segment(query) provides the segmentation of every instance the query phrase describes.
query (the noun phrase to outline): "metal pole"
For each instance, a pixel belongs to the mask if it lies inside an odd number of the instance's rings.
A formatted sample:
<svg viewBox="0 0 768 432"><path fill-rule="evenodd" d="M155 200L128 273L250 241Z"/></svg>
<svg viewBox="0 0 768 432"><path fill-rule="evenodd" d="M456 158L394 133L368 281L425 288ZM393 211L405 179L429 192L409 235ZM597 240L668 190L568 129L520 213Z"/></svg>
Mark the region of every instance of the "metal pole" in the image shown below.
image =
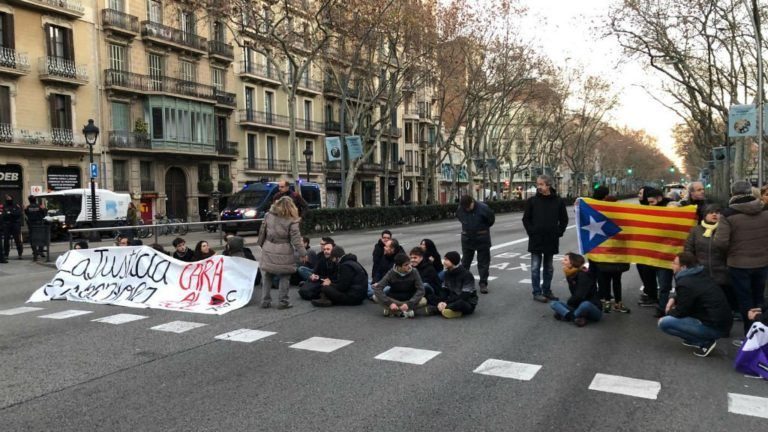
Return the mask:
<svg viewBox="0 0 768 432"><path fill-rule="evenodd" d="M763 69L762 46L761 23L760 14L758 9L757 0L752 0L753 12L753 16L756 35L757 47L758 77L758 114L757 123L758 145L758 188L762 188L764 181L764 145L763 132L764 128L763 109L764 105L763 88Z"/></svg>
<svg viewBox="0 0 768 432"><path fill-rule="evenodd" d="M91 204L92 208L91 215L92 227L96 228L97 219L96 198L96 190L94 178L91 172L90 180L91 192ZM92 167L94 160L93 147L95 143L89 145L90 163ZM96 232L91 234L91 241L100 241L101 234L98 232ZM89 165L89 170L91 169Z"/></svg>

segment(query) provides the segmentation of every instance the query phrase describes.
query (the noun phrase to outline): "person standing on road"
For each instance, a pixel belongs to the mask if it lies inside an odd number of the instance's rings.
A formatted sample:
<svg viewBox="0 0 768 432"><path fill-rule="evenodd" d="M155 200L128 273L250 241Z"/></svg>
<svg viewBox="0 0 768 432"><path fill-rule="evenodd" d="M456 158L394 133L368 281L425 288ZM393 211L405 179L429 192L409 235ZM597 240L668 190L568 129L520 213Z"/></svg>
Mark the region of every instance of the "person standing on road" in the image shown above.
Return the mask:
<svg viewBox="0 0 768 432"><path fill-rule="evenodd" d="M262 285L261 308L267 308L271 306L271 291L274 276L279 276L278 309L287 309L293 306L289 300L289 287L290 277L296 270L296 252L302 261L306 263L306 251L304 247L299 227L300 220L298 211L291 197L284 196L274 203L265 217L259 232L257 244L261 246L263 251L260 265L262 272Z"/></svg>
<svg viewBox="0 0 768 432"><path fill-rule="evenodd" d="M658 321L658 326L660 330L666 333L683 339L683 345L696 348L694 355L701 357L707 357L715 347L717 339L728 337L732 324L732 314L724 293L707 274L694 255L689 252L681 252L675 258L673 264L676 283L676 296L669 299L665 309L665 316Z"/></svg>
<svg viewBox="0 0 768 432"><path fill-rule="evenodd" d="M7 222L5 216L5 208L4 204L0 201L0 263L7 263L7 257L5 243L6 243L6 239L5 235Z"/></svg>
<svg viewBox="0 0 768 432"><path fill-rule="evenodd" d="M763 203L752 195L750 182L738 181L731 186L731 197L728 208L722 211L714 237L714 245L726 252L729 275L739 306L746 335L752 323L748 316L748 311L763 305L766 280L768 276L768 220L768 211Z"/></svg>
<svg viewBox="0 0 768 432"><path fill-rule="evenodd" d="M18 204L14 203L12 196L6 194L4 203L1 214L3 231L2 235L4 239L4 249L3 253L6 260L9 256L11 239L14 240L18 254L18 259L22 259L23 247L21 236L22 217L23 213L22 209Z"/></svg>
<svg viewBox="0 0 768 432"><path fill-rule="evenodd" d="M559 238L564 235L568 222L568 216L564 200L558 196L556 191L551 185L551 178L546 175L539 175L536 182L537 193L526 201L522 222L529 239L527 251L531 254L531 272L532 292L534 300L545 303L551 300L559 300L551 292L551 281L554 273L553 264L553 256L559 252ZM543 281L541 277L541 269L543 265Z"/></svg>
<svg viewBox="0 0 768 432"><path fill-rule="evenodd" d="M128 206L126 218L126 224L129 226L138 226L138 212L136 207L134 203L130 202ZM132 239L137 236L137 231L135 228L131 228L127 230L128 239Z"/></svg>
<svg viewBox="0 0 768 432"><path fill-rule="evenodd" d="M38 204L35 196L31 195L28 198L29 204L24 211L26 218L29 231L29 239L34 261L39 257L44 257L44 249L47 241L46 230L48 227L45 223L44 219L48 211L42 205Z"/></svg>
<svg viewBox="0 0 768 432"><path fill-rule="evenodd" d="M276 203L281 197L287 196L291 198L293 202L297 209L299 217L302 217L308 208L308 204L299 193L290 190L290 183L286 180L280 180L278 183L278 191L275 195L273 199L273 203Z"/></svg>
<svg viewBox="0 0 768 432"><path fill-rule="evenodd" d="M702 181L694 181L689 184L687 188L687 197L683 200L679 202L681 206L697 205L697 215L699 222L707 215L704 212L705 208L709 203L706 197L706 190Z"/></svg>
<svg viewBox="0 0 768 432"><path fill-rule="evenodd" d="M655 268L649 265L637 263L636 267L642 283L642 293L638 302L639 307L658 307L658 286ZM647 195L653 188L649 186L642 186L638 192L638 198L640 205L649 205Z"/></svg>
<svg viewBox="0 0 768 432"><path fill-rule="evenodd" d="M469 271L476 252L477 254L477 268L479 276L479 283L480 293L488 294L488 277L489 273L491 240L490 229L495 221L495 215L493 211L487 204L476 201L471 195L463 195L460 200L456 215L462 226L461 240L462 254L462 266Z"/></svg>
<svg viewBox="0 0 768 432"><path fill-rule="evenodd" d="M672 287L674 275L672 269L650 266L648 267L654 271L658 290L658 303L656 309L655 317L658 318L664 316L666 306ZM663 192L657 189L652 188L645 191L645 193L649 206L667 207L670 202L668 198L664 197Z"/></svg>

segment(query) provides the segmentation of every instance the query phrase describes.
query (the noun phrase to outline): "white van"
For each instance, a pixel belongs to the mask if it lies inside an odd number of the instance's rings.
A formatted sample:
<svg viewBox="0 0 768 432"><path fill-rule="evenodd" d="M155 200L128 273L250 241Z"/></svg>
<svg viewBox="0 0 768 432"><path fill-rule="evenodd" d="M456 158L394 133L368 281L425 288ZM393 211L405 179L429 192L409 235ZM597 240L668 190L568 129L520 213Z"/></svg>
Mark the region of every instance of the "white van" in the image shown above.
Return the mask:
<svg viewBox="0 0 768 432"><path fill-rule="evenodd" d="M48 210L48 215L46 219L50 222L57 222L67 229L85 228L92 227L91 212L91 196L90 189L72 189L47 193L37 195L37 199L45 199L44 204ZM97 220L96 227L107 227L116 226L118 221L126 218L129 204L131 200L130 195L126 193L117 193L104 189L96 189Z"/></svg>

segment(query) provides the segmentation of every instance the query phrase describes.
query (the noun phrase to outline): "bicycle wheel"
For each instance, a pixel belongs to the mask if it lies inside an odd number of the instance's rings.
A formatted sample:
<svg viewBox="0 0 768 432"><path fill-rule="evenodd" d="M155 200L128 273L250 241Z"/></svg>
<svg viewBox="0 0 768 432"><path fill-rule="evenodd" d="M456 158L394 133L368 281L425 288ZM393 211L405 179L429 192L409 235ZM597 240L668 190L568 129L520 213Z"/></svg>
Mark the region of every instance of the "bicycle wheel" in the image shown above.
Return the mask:
<svg viewBox="0 0 768 432"><path fill-rule="evenodd" d="M137 233L140 238L147 238L151 235L149 228L145 227L144 226L144 222L141 220L140 219L138 224L142 227L138 229L138 233Z"/></svg>
<svg viewBox="0 0 768 432"><path fill-rule="evenodd" d="M181 225L177 225L179 235L186 235L189 231L189 226L186 224L184 219L179 219L178 221L183 224Z"/></svg>

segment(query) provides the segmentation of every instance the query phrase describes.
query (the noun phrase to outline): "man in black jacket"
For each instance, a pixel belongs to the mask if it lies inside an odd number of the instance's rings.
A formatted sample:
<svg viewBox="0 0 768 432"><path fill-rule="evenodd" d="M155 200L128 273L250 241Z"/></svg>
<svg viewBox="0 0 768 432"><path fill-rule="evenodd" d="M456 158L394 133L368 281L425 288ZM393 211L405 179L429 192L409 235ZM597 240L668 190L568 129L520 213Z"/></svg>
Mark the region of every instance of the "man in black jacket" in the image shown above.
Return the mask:
<svg viewBox="0 0 768 432"><path fill-rule="evenodd" d="M372 268L371 275L375 275L378 274L378 266L381 259L384 254L384 250L386 242L392 238L392 234L390 230L385 230L381 233L380 237L375 245L372 254ZM390 269L388 268L384 270L384 273Z"/></svg>
<svg viewBox="0 0 768 432"><path fill-rule="evenodd" d="M300 218L308 209L308 204L299 193L290 190L290 183L286 180L280 180L278 183L278 192L274 196L272 202L274 203L284 196L288 196L292 199L298 210Z"/></svg>
<svg viewBox="0 0 768 432"><path fill-rule="evenodd" d="M445 254L443 259L443 263L445 267L445 280L443 286L438 288L434 294L427 297L428 301L427 314L440 314L445 318L449 319L462 317L473 313L478 303L478 298L475 286L475 280L473 275L460 264L460 257L457 251L452 251Z"/></svg>
<svg viewBox="0 0 768 432"><path fill-rule="evenodd" d="M409 254L412 267L418 271L424 285L425 295L428 296L434 293L442 284L434 265L428 260L424 259L424 252L419 246L412 248Z"/></svg>
<svg viewBox="0 0 768 432"><path fill-rule="evenodd" d="M3 252L5 259L9 258L11 238L15 242L18 254L18 258L21 259L23 251L23 245L21 239L21 229L23 214L22 207L15 203L12 196L6 194L4 204L0 210L0 218L2 218L2 235L4 239Z"/></svg>
<svg viewBox="0 0 768 432"><path fill-rule="evenodd" d="M368 283L368 275L364 268L358 263L357 258L354 254L346 254L343 248L339 246L334 246L331 255L331 260L337 265L338 273L338 277L336 281L327 278L322 281L320 298L311 301L313 305L319 307L326 307L336 305L360 305L365 299L367 295Z"/></svg>
<svg viewBox="0 0 768 432"><path fill-rule="evenodd" d="M479 282L480 292L484 294L488 293L488 278L490 262L490 252L491 242L490 227L495 223L495 213L484 203L475 201L471 195L463 195L460 200L456 213L457 219L461 222L462 228L461 242L462 248L462 264L468 271L477 251L477 270L480 278Z"/></svg>
<svg viewBox="0 0 768 432"><path fill-rule="evenodd" d="M568 217L565 203L551 186L551 177L542 174L536 181L537 191L536 195L527 199L522 220L524 227L529 238L528 247L531 257L531 271L532 293L534 300L545 303L551 300L557 300L551 290L551 281L554 273L553 262L553 256L559 252L559 238L563 236L568 223ZM541 277L541 269L543 265L543 281Z"/></svg>
<svg viewBox="0 0 768 432"><path fill-rule="evenodd" d="M694 255L688 252L681 252L675 257L673 265L676 281L676 296L668 301L666 308L666 316L657 321L660 330L668 334L682 338L684 345L696 348L694 355L701 357L707 357L715 347L717 339L729 336L732 324L732 314L724 293L719 287L705 272Z"/></svg>
<svg viewBox="0 0 768 432"><path fill-rule="evenodd" d="M376 283L394 267L394 259L397 254L405 254L405 251L399 243L397 239L391 238L384 242L384 246L383 253L376 264L374 266L374 271L371 276L372 278L372 283Z"/></svg>
<svg viewBox="0 0 768 432"><path fill-rule="evenodd" d="M318 257L317 263L305 283L298 291L301 298L308 301L320 298L322 282L326 279L333 281L337 281L337 265L331 258L331 254L334 247L334 243L325 243L322 247L322 255Z"/></svg>
<svg viewBox="0 0 768 432"><path fill-rule="evenodd" d="M47 211L45 207L38 203L36 196L30 195L28 198L29 204L24 210L29 230L29 240L33 256L33 260L37 260L38 257L45 257L44 249L48 239L46 231L50 227L45 223L45 218Z"/></svg>

